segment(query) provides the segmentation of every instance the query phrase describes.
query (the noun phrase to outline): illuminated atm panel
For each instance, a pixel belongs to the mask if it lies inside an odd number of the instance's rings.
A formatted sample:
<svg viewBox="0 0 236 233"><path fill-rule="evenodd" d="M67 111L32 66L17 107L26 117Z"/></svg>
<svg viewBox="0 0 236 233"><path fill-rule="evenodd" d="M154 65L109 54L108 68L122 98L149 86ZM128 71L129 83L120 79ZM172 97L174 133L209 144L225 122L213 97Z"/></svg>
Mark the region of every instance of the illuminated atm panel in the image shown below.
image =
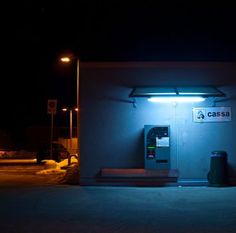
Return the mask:
<svg viewBox="0 0 236 233"><path fill-rule="evenodd" d="M145 169L154 170L170 169L170 127L168 126L145 125L144 128L144 146L145 150L144 157L145 165Z"/></svg>

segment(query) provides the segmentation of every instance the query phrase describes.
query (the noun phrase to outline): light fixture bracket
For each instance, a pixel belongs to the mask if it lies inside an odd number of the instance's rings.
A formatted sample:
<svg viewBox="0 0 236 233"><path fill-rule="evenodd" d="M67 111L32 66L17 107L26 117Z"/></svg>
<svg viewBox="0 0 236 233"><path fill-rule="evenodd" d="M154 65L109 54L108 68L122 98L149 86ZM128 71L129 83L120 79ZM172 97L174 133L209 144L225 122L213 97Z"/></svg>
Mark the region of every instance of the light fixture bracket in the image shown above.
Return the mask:
<svg viewBox="0 0 236 233"><path fill-rule="evenodd" d="M149 97L147 98L154 97L201 97L205 98L212 97L223 97L226 95L225 94L215 87L209 86L193 86L173 87L156 86L154 87L137 87L133 88L129 96L130 97L134 98L135 97Z"/></svg>

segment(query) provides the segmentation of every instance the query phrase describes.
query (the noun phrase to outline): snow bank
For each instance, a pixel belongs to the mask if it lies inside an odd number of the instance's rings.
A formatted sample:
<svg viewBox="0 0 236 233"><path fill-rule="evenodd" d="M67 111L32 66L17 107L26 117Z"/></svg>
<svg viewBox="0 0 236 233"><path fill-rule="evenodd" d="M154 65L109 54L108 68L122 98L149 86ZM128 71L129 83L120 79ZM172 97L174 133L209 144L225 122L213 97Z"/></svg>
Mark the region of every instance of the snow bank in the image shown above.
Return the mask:
<svg viewBox="0 0 236 233"><path fill-rule="evenodd" d="M68 174L68 171L66 169L62 169L60 168L67 167L68 165L68 159L66 159L58 163L53 160L45 160L41 161L44 163L44 169L37 172L35 173L39 175L56 174ZM71 160L71 166L75 167L73 166L77 164L78 164L78 160L76 158L72 157ZM76 173L78 169L74 169L72 173L74 172ZM68 168L69 171L70 169L70 176L71 174L71 169ZM76 167L78 167L77 165Z"/></svg>
<svg viewBox="0 0 236 233"><path fill-rule="evenodd" d="M62 184L66 184L77 185L79 184L80 172L79 165L75 163L73 164L67 168L66 173L63 177L60 182Z"/></svg>
<svg viewBox="0 0 236 233"><path fill-rule="evenodd" d="M66 171L61 169L61 168L58 163L53 160L45 160L41 161L44 163L44 169L37 172L36 174L44 175L48 174L52 174L65 173Z"/></svg>
<svg viewBox="0 0 236 233"><path fill-rule="evenodd" d="M46 169L36 172L37 175L41 175L54 174L65 174L66 172L66 170L58 169Z"/></svg>
<svg viewBox="0 0 236 233"><path fill-rule="evenodd" d="M42 161L44 165L45 169L60 169L60 167L56 161L52 160L42 160Z"/></svg>
<svg viewBox="0 0 236 233"><path fill-rule="evenodd" d="M69 166L68 165L68 159L66 159L62 161L57 164L62 168L63 167ZM73 164L77 164L78 162L78 161L75 157L71 157L71 166Z"/></svg>

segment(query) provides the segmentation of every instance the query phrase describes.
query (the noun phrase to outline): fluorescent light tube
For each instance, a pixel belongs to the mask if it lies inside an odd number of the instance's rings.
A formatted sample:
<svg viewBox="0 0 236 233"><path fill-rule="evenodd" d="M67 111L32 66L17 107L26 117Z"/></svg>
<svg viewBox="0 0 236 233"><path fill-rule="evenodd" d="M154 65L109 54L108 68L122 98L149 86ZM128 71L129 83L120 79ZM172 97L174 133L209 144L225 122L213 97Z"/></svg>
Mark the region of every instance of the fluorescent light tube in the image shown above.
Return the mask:
<svg viewBox="0 0 236 233"><path fill-rule="evenodd" d="M180 102L186 103L197 102L201 102L205 100L205 98L201 97L152 97L148 99L148 101L153 102L159 103L163 103Z"/></svg>

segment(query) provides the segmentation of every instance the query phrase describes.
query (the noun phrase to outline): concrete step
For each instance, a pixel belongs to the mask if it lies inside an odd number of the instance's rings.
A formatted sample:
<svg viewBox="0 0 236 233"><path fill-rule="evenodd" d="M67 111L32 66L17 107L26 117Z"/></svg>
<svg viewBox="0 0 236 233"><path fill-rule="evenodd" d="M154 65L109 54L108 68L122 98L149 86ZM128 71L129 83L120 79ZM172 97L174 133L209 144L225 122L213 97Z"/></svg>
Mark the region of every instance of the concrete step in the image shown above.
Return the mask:
<svg viewBox="0 0 236 233"><path fill-rule="evenodd" d="M108 168L102 168L100 174L96 180L98 183L106 185L113 185L111 184L120 185L124 185L145 186L169 186L176 185L178 178L179 174L178 170L174 169L166 170L148 170L140 168L141 169L136 169L130 168L126 169Z"/></svg>
<svg viewBox="0 0 236 233"><path fill-rule="evenodd" d="M100 176L103 178L115 178L119 177L126 178L138 178L136 177L145 178L177 178L179 175L179 173L177 169L161 170L148 170L141 168L127 168L123 169L111 168L103 168L102 170L101 168L101 172Z"/></svg>

